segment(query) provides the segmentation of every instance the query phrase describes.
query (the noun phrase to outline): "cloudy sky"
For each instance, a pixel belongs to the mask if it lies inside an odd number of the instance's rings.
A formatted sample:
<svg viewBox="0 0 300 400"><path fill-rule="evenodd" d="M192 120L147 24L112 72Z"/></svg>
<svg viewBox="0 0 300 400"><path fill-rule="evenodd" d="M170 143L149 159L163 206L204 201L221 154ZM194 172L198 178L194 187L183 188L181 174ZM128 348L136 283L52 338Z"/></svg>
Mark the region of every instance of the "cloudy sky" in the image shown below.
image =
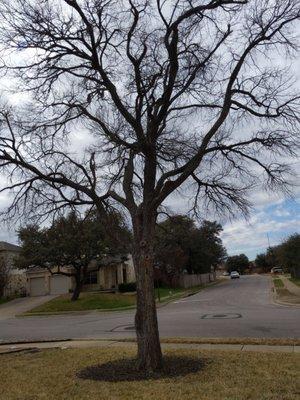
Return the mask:
<svg viewBox="0 0 300 400"><path fill-rule="evenodd" d="M270 195L264 192L256 193L252 200L255 205L248 220L241 217L234 220L223 223L224 230L222 236L223 241L230 255L244 253L251 259L255 258L256 254L265 251L268 246L268 235L271 246L279 243L290 234L300 231L300 187L294 189L294 198L287 199L282 196ZM17 238L14 225L10 227L4 224L0 224L0 241L8 241L12 243L17 243ZM186 204L186 198L175 198L172 202L173 210L183 211ZM8 203L8 198L4 195L0 195L0 205L3 210Z"/></svg>
<svg viewBox="0 0 300 400"><path fill-rule="evenodd" d="M289 235L296 232L300 232L300 196L293 199L286 199L282 198L276 199L272 199L266 204L258 205L258 202L251 213L249 220L239 219L235 221L224 224L224 231L222 237L224 243L227 249L229 254L234 254L245 253L250 259L254 259L257 254L265 251L268 246L268 235L271 246L278 244Z"/></svg>
<svg viewBox="0 0 300 400"><path fill-rule="evenodd" d="M249 194L253 207L247 220L243 217L238 215L231 221L213 214L203 214L202 217L212 220L216 219L221 222L224 229L222 235L222 239L227 249L229 255L244 253L252 260L257 254L266 250L268 246L268 236L271 247L279 243L289 235L296 232L300 232L300 160L293 160L293 167L295 171L293 192L293 196L288 198L279 193L268 193L262 188ZM175 213L185 213L190 207L189 197L181 193L170 198L167 203L168 209ZM10 226L0 222L0 241L7 241L13 243L18 243L16 232L17 226L13 224ZM81 149L89 142L88 134L82 134L78 133L73 135L72 142L72 146L74 151ZM7 194L0 194L0 210L4 210L9 203L9 198ZM0 176L0 188L5 178Z"/></svg>

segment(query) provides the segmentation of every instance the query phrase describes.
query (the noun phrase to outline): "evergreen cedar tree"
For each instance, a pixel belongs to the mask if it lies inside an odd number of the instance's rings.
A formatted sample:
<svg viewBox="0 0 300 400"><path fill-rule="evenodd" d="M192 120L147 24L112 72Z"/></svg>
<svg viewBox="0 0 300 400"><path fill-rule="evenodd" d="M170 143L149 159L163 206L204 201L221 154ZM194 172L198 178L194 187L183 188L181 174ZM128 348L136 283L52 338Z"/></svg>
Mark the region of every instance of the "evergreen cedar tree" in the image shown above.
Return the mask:
<svg viewBox="0 0 300 400"><path fill-rule="evenodd" d="M255 262L255 265L264 269L265 272L269 272L273 267L278 267L282 268L286 271L291 273L292 277L298 279L300 278L300 233L294 233L288 237L281 243L279 245L270 247L267 251L268 252L257 255Z"/></svg>
<svg viewBox="0 0 300 400"><path fill-rule="evenodd" d="M133 256L137 279L137 309L135 323L137 336L139 368L151 371L162 367L162 360L153 287L154 241L156 219L171 194L180 190L194 200L191 209L203 216L206 208L217 211L223 215L247 212L250 202L249 190L263 182L266 189L288 190L288 166L283 161L295 156L299 145L299 98L291 71L286 67L296 50L295 26L299 16L300 0L197 0L193 1L105 0L2 0L0 6L1 75L7 79L17 79L18 90L28 94L28 102L18 107L3 107L1 111L0 160L1 173L10 178L4 189L13 193L12 201L6 211L6 216L11 219L23 215L41 220L52 214L63 213L65 209L95 208L103 216L110 207L122 208L130 218L133 229ZM71 146L75 133L85 132L86 146L74 153Z"/></svg>
<svg viewBox="0 0 300 400"><path fill-rule="evenodd" d="M169 284L173 285L177 277L184 272L191 273L206 273L217 267L226 258L226 251L219 236L222 230L221 225L216 222L207 221L203 221L199 227L196 226L193 220L186 216L181 215L169 216L166 220L157 225L155 236L155 264L163 274L162 279L164 275L169 279Z"/></svg>
<svg viewBox="0 0 300 400"><path fill-rule="evenodd" d="M20 255L17 261L18 267L29 269L33 267L38 267L46 269L52 274L57 274L73 277L75 282L75 286L72 296L72 302L78 299L83 285L87 275L91 270L98 271L101 260L108 256L125 256L130 252L131 242L131 235L122 218L119 214L111 213L108 217L110 222L109 231L97 213L91 213L82 218L74 212L64 216L63 216L54 221L49 228L40 228L36 225L31 225L21 228L18 233L19 238L22 248ZM71 267L69 271L64 270L66 266Z"/></svg>
<svg viewBox="0 0 300 400"><path fill-rule="evenodd" d="M239 273L243 274L245 271L249 266L249 261L248 257L244 254L240 254L240 255L231 256L227 258L226 263L226 265L228 272L234 271L238 271Z"/></svg>

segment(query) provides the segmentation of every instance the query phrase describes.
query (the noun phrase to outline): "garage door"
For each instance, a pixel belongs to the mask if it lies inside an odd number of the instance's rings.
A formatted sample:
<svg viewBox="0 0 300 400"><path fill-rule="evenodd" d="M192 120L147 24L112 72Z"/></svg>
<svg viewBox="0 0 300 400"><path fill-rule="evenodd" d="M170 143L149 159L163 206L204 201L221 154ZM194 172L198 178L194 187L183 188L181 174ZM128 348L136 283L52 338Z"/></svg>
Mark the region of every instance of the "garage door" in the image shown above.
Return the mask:
<svg viewBox="0 0 300 400"><path fill-rule="evenodd" d="M33 296L39 296L46 295L45 280L45 278L43 277L39 277L35 278L31 278L30 281L30 295Z"/></svg>
<svg viewBox="0 0 300 400"><path fill-rule="evenodd" d="M63 294L68 293L69 289L69 277L62 275L55 275L50 277L50 294L55 294L53 295L59 294Z"/></svg>

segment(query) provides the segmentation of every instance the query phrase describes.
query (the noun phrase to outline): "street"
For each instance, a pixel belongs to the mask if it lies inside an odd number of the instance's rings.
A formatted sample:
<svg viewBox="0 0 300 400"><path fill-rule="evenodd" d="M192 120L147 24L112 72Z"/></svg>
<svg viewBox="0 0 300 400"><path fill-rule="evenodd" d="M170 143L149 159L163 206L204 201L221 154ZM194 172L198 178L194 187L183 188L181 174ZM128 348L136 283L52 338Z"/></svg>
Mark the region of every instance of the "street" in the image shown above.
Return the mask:
<svg viewBox="0 0 300 400"><path fill-rule="evenodd" d="M159 329L161 337L233 337L300 338L300 308L277 305L272 300L270 277L255 275L252 276L243 276L239 279L226 281L215 286L208 288L193 296L177 300L158 308ZM0 311L0 342L13 341L19 341L82 338L118 338L134 336L134 310L122 312L89 312L81 314L50 316L21 317L15 318L2 316Z"/></svg>

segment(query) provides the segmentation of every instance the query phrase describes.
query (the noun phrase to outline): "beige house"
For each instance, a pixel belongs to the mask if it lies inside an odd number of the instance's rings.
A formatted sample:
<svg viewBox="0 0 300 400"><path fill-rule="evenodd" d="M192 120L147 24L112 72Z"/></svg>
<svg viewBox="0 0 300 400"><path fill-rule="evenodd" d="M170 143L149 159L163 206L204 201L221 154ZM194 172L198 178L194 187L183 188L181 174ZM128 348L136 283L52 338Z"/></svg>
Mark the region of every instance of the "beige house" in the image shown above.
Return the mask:
<svg viewBox="0 0 300 400"><path fill-rule="evenodd" d="M119 257L108 257L99 263L95 262L91 262L85 281L83 288L83 291L92 291L118 289L118 285L122 283L135 282L135 273L131 255L129 255L125 258ZM26 272L27 278L27 294L30 296L40 296L50 294L56 295L68 293L72 291L75 285L74 279L75 278L59 274L55 274L56 269L52 269L52 273L42 268L32 268ZM69 272L72 270L66 267L64 272Z"/></svg>
<svg viewBox="0 0 300 400"><path fill-rule="evenodd" d="M4 296L6 297L18 295L26 293L26 275L25 270L21 270L14 267L14 261L18 256L22 248L16 245L1 241L0 244L0 257L2 257L7 268L9 273L9 279L7 284L4 290Z"/></svg>

